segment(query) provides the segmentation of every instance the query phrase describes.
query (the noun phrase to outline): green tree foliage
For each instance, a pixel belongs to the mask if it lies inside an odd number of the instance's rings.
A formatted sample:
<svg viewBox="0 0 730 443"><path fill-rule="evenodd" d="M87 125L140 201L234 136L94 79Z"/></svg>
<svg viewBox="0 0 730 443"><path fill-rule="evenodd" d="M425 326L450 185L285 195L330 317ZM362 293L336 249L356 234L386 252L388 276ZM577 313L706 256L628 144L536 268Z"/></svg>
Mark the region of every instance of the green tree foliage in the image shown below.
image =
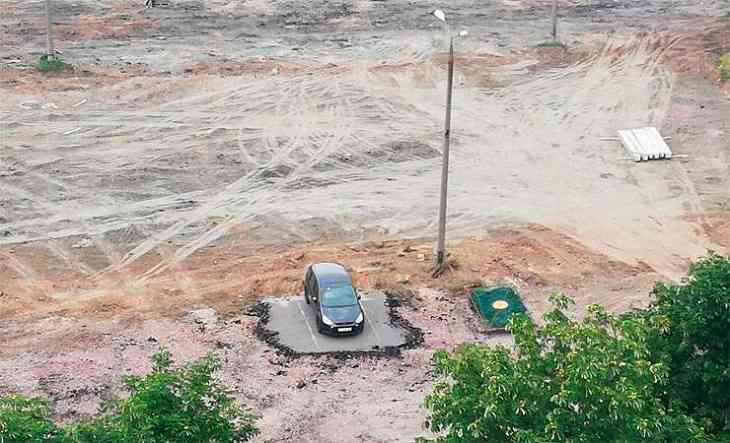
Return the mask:
<svg viewBox="0 0 730 443"><path fill-rule="evenodd" d="M522 314L513 316L508 327L515 339L515 352L501 346L493 347L472 344L462 345L452 355L442 351L435 354L436 373L440 378L425 403L430 412L428 427L439 435L438 441L451 443L490 442L623 442L651 441L682 442L703 441L703 430L672 405L662 402L660 393L668 389L669 377L667 365L652 362L646 339L649 322L639 319L620 319L607 313L597 306L592 306L582 321L571 320L565 313L569 299L559 295L551 298L555 308L545 316L545 325L537 327Z"/></svg>
<svg viewBox="0 0 730 443"><path fill-rule="evenodd" d="M124 383L132 393L130 397L117 403L113 421L125 441L168 442L174 441L219 442L229 442L246 441L256 434L253 416L239 406L229 392L216 381L213 375L220 367L220 363L211 355L181 369L173 369L169 352L163 351L154 356L154 368L151 374L141 377L126 377Z"/></svg>
<svg viewBox="0 0 730 443"><path fill-rule="evenodd" d="M725 82L730 81L730 52L724 54L719 58L718 63L718 68L720 76L721 81ZM727 16L730 17L730 11Z"/></svg>
<svg viewBox="0 0 730 443"><path fill-rule="evenodd" d="M49 419L47 405L39 400L28 400L13 396L3 398L1 405L17 403L15 408L0 406L0 442L57 441L67 443L114 443L211 442L220 443L247 441L257 433L255 425L256 417L236 403L230 392L215 379L214 374L220 367L219 361L211 355L180 368L174 368L170 353L164 349L153 357L153 371L143 376L125 376L122 381L131 394L127 397L109 402L104 414L97 418L83 420L69 425L61 431L57 430ZM17 408L19 413L10 414Z"/></svg>
<svg viewBox="0 0 730 443"><path fill-rule="evenodd" d="M686 411L700 422L709 433L717 435L721 440L730 441L730 258L712 253L691 266L688 278L680 284L658 284L653 291L655 300L648 310L628 314L627 318L644 318L652 323L650 340L653 362L667 362L670 382L665 400L680 402Z"/></svg>
<svg viewBox="0 0 730 443"><path fill-rule="evenodd" d="M17 395L11 395L0 398L0 442L7 443L50 442L61 442L61 437L59 431L50 419L50 409L48 404L45 400L38 398L28 398Z"/></svg>

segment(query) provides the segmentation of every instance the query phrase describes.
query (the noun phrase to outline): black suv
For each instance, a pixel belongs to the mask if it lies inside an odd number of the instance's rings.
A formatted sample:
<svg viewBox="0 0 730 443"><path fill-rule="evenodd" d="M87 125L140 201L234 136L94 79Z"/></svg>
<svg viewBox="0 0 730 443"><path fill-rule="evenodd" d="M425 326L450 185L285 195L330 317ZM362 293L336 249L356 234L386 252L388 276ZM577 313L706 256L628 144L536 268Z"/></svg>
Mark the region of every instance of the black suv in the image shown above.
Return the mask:
<svg viewBox="0 0 730 443"><path fill-rule="evenodd" d="M305 275L304 290L305 301L312 306L316 313L318 332L330 335L353 335L362 332L364 325L364 312L360 304L360 297L357 293L347 272L341 265L330 263L320 263L309 266Z"/></svg>

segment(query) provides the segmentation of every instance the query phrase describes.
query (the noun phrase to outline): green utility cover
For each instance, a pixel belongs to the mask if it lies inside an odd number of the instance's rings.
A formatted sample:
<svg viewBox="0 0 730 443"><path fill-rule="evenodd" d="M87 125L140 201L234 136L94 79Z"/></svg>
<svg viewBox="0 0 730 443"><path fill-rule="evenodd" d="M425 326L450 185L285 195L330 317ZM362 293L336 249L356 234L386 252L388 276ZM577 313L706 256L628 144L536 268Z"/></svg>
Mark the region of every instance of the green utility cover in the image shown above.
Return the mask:
<svg viewBox="0 0 730 443"><path fill-rule="evenodd" d="M497 287L490 289L478 288L472 291L471 297L475 308L484 319L492 326L499 328L505 328L511 314L526 312L526 309L515 290L508 287Z"/></svg>

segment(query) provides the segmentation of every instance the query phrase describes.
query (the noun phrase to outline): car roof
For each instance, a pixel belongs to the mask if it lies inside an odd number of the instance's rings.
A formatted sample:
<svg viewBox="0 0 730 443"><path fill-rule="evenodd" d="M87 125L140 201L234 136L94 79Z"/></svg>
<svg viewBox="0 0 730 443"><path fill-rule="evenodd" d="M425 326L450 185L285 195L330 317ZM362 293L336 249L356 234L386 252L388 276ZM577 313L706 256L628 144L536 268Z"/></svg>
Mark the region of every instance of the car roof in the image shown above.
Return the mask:
<svg viewBox="0 0 730 443"><path fill-rule="evenodd" d="M312 270L316 275L320 285L325 287L343 283L351 284L351 280L345 268L341 265L333 263L319 263L312 265Z"/></svg>

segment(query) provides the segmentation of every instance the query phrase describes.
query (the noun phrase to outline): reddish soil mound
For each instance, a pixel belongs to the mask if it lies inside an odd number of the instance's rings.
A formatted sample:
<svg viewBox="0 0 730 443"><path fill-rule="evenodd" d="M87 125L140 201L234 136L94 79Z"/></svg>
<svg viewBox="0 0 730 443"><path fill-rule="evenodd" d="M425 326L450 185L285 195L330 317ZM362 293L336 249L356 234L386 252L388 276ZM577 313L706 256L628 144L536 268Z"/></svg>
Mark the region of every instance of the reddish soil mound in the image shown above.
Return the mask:
<svg viewBox="0 0 730 443"><path fill-rule="evenodd" d="M479 238L469 238L452 251L453 269L441 278L432 279L432 244L409 241L372 242L347 246L303 244L286 249L266 249L243 257L232 248L208 248L193 255L181 267L149 280L134 278L145 266L144 259L121 275L89 276L70 271L48 275L22 275L23 262L31 269L56 269L58 264L41 247L25 246L0 253L0 278L5 293L0 318L9 318L22 312L26 314L60 312L98 318L110 318L124 313L141 319L174 316L196 304L205 303L224 313L240 310L241 305L265 295L298 293L301 288L302 273L309 263L320 261L343 262L352 272L358 286L382 288L404 286L444 288L457 293L484 280L511 279L531 288L562 288L568 290L584 286L587 279L606 279L615 280L652 272L648 265L630 266L591 251L568 237L539 225L527 225L520 228L491 230Z"/></svg>
<svg viewBox="0 0 730 443"><path fill-rule="evenodd" d="M303 63L299 63L289 60L259 57L242 60L226 60L212 63L200 62L196 63L185 69L185 73L192 74L239 75L248 74L293 74L316 69L317 65Z"/></svg>
<svg viewBox="0 0 730 443"><path fill-rule="evenodd" d="M584 48L554 47L545 46L539 46L528 51L528 54L537 59L539 63L529 68L533 71L549 68L553 68L567 66L575 64L587 58L591 55L591 50Z"/></svg>
<svg viewBox="0 0 730 443"><path fill-rule="evenodd" d="M718 21L696 20L687 24L687 29L693 30L686 34L675 38L673 43L665 54L664 60L674 71L682 73L696 73L709 76L714 79L719 81L719 74L717 70L717 61L721 55L730 51L730 20Z"/></svg>
<svg viewBox="0 0 730 443"><path fill-rule="evenodd" d="M132 73L121 72L117 73L92 71L80 66L68 71L44 73L32 68L26 69L10 68L0 69L0 89L7 89L20 94L31 94L48 91L62 91L85 90L94 87L106 86L127 79Z"/></svg>
<svg viewBox="0 0 730 443"><path fill-rule="evenodd" d="M134 10L130 8L118 8L110 13L101 15L87 14L79 16L75 23L68 25L62 25L56 26L55 31L60 39L69 41L74 40L111 39L126 37L146 29L154 29L159 27L159 22L144 17L139 10Z"/></svg>

